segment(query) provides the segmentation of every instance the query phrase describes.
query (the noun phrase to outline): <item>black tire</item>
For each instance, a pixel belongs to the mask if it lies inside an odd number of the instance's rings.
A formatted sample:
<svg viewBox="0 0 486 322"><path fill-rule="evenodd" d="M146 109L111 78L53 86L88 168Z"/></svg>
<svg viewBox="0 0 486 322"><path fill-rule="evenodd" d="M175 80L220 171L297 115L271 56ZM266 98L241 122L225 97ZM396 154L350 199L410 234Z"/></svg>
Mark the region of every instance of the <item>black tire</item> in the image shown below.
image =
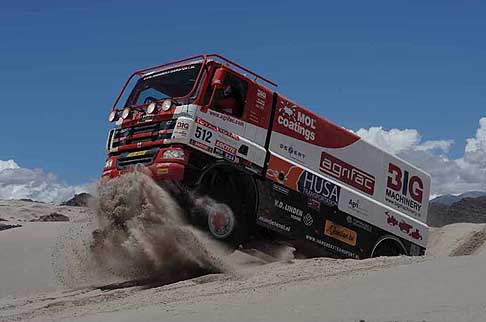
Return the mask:
<svg viewBox="0 0 486 322"><path fill-rule="evenodd" d="M403 245L394 239L380 239L377 243L372 252L371 258L372 257L386 257L395 256L406 255L406 251L403 247Z"/></svg>
<svg viewBox="0 0 486 322"><path fill-rule="evenodd" d="M196 190L199 202L192 216L192 221L197 223L210 233L211 236L235 248L247 242L250 235L251 220L255 206L254 199L251 195L255 190L248 186L248 181L244 177L245 175L229 168L228 169L220 167L212 170L205 174ZM219 216L222 216L223 225L218 227Z"/></svg>

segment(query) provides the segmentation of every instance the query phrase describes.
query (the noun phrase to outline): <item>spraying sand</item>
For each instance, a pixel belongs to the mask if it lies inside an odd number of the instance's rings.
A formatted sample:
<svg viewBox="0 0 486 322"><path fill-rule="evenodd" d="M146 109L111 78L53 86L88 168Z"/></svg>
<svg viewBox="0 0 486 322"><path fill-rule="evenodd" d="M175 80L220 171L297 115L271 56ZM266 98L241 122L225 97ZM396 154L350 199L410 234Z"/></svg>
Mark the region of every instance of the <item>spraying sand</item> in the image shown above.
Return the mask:
<svg viewBox="0 0 486 322"><path fill-rule="evenodd" d="M62 235L56 255L56 266L59 277L69 288L81 285L115 283L128 280L135 284L154 284L161 285L207 274L227 272L231 271L230 265L222 260L225 250L207 237L204 233L187 224L183 212L167 191L156 184L152 179L138 172L134 172L108 182L99 186L97 198L93 201L93 215L84 226L75 233L71 230Z"/></svg>

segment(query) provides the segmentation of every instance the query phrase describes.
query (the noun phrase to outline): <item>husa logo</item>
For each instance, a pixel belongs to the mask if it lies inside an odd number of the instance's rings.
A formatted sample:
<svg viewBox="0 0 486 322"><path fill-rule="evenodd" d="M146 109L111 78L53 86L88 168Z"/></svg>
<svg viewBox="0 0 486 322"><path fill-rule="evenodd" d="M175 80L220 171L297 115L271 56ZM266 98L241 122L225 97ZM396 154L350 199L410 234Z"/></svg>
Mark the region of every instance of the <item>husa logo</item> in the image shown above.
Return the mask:
<svg viewBox="0 0 486 322"><path fill-rule="evenodd" d="M327 174L334 177L343 182L353 187L370 195L374 194L375 181L375 177L343 161L332 156L326 152L322 152L321 156L320 169L323 173Z"/></svg>
<svg viewBox="0 0 486 322"><path fill-rule="evenodd" d="M409 171L404 171L398 166L389 162L387 183L386 196L396 202L403 208L413 211L415 213L420 212L423 199L423 191L424 187L422 179L417 176L410 176Z"/></svg>
<svg viewBox="0 0 486 322"><path fill-rule="evenodd" d="M298 191L299 191L314 199L316 199L327 204L331 206L336 206L339 200L340 188L336 185L320 177L306 171L300 175L298 182Z"/></svg>
<svg viewBox="0 0 486 322"><path fill-rule="evenodd" d="M300 111L295 110L297 109L295 105L292 105L288 102L282 101L279 110L279 114L277 118L277 122L281 125L290 130L301 135L308 141L314 141L315 139L316 119L313 118Z"/></svg>

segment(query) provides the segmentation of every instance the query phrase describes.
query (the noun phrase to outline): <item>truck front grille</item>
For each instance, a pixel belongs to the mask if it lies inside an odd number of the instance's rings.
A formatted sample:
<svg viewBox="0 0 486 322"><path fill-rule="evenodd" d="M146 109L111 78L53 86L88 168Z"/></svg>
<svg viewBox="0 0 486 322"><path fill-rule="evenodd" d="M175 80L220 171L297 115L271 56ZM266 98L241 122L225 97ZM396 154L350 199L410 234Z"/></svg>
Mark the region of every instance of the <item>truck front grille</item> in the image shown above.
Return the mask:
<svg viewBox="0 0 486 322"><path fill-rule="evenodd" d="M116 148L124 145L142 142L148 142L163 139L170 139L177 120L176 119L168 120L150 124L139 124L129 128L116 129L113 135L112 148Z"/></svg>
<svg viewBox="0 0 486 322"><path fill-rule="evenodd" d="M152 164L156 156L159 149L153 149L145 151L130 152L124 153L118 156L117 161L117 169L122 170L135 165L139 164L147 166Z"/></svg>

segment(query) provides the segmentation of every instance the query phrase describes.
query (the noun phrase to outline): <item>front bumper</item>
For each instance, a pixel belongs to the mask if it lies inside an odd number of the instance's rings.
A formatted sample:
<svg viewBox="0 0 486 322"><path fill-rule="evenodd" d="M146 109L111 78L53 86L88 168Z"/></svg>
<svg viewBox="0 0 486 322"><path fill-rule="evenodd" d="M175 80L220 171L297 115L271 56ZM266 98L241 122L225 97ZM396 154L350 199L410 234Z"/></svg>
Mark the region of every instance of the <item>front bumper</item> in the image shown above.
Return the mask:
<svg viewBox="0 0 486 322"><path fill-rule="evenodd" d="M182 180L184 176L185 165L179 163L167 162L162 162L158 163L154 163L151 165L138 167L136 166L121 170L114 168L103 171L102 180L112 179L120 176L126 173L132 172L136 169L140 168L142 172L152 177L155 181L170 180Z"/></svg>
<svg viewBox="0 0 486 322"><path fill-rule="evenodd" d="M185 149L178 147L168 147L159 149L153 157L150 157L150 164L142 164L138 163L127 166L120 162L121 155L110 157L111 163L111 167L103 169L102 180L106 180L115 178L127 173L138 171L142 172L151 177L156 181L171 180L183 180L184 176L185 168L188 162L189 152ZM165 151L175 149L184 151L184 159L163 159L162 156ZM143 158L139 160L143 162Z"/></svg>

